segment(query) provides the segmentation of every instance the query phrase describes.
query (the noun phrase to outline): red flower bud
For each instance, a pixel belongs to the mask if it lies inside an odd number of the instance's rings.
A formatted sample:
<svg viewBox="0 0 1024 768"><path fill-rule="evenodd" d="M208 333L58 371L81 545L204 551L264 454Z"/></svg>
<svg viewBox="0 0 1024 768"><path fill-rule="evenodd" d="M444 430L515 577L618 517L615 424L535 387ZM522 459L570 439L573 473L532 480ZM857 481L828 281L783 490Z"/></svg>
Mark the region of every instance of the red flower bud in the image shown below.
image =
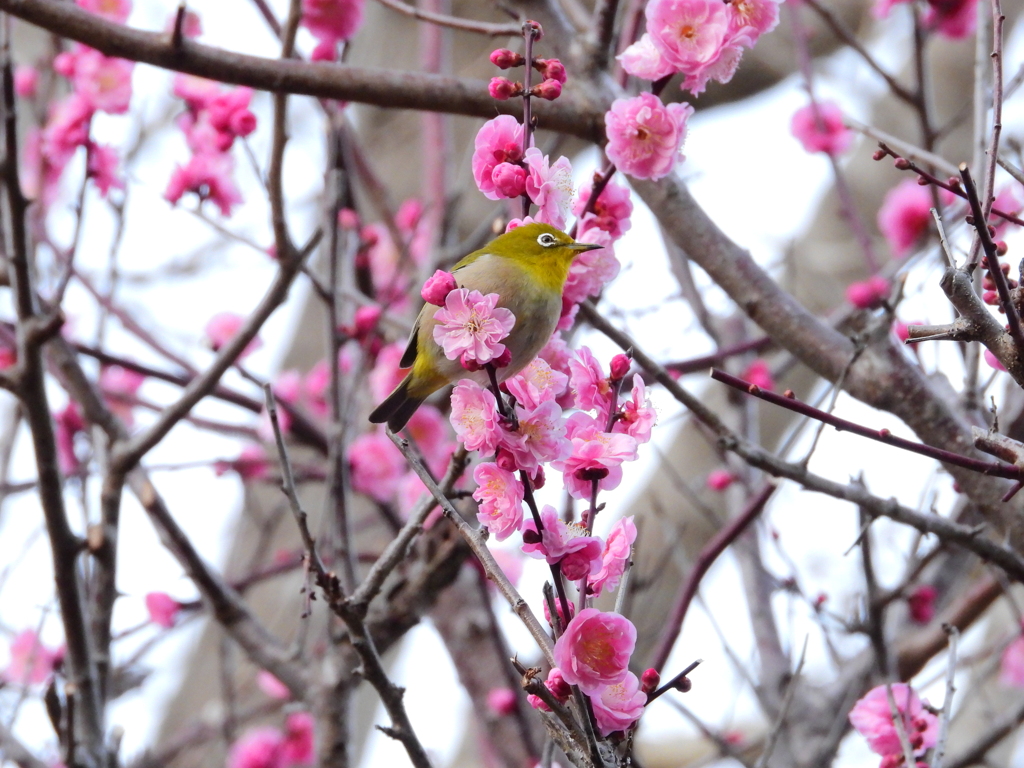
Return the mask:
<svg viewBox="0 0 1024 768"><path fill-rule="evenodd" d="M675 684L674 688L682 693L686 693L692 689L692 682L688 677L684 676L678 680Z"/></svg>
<svg viewBox="0 0 1024 768"><path fill-rule="evenodd" d="M660 682L660 675L657 670L650 668L641 673L641 689L645 694L649 695L657 689Z"/></svg>
<svg viewBox="0 0 1024 768"><path fill-rule="evenodd" d="M506 471L513 472L517 470L518 466L512 453L503 448L499 448L496 455L496 464L502 469Z"/></svg>
<svg viewBox="0 0 1024 768"><path fill-rule="evenodd" d="M897 169L901 170L905 170L909 169L911 165L909 161L905 158L901 157L894 158L894 165Z"/></svg>
<svg viewBox="0 0 1024 768"><path fill-rule="evenodd" d="M552 79L547 79L532 88L531 93L540 98L551 101L557 99L561 94L562 86L559 81Z"/></svg>
<svg viewBox="0 0 1024 768"><path fill-rule="evenodd" d="M1005 241L999 241L995 242L997 253L1000 257L1004 255L1008 252L1008 247Z"/></svg>
<svg viewBox="0 0 1024 768"><path fill-rule="evenodd" d="M610 366L610 377L612 381L620 381L627 375L631 366L631 360L627 355L619 353L612 358Z"/></svg>
<svg viewBox="0 0 1024 768"><path fill-rule="evenodd" d="M532 32L533 39L537 41L541 40L544 35L543 29L540 23L534 20L527 20L523 26L524 35Z"/></svg>
<svg viewBox="0 0 1024 768"><path fill-rule="evenodd" d="M558 58L552 59L535 58L533 64L535 69L542 74L545 79L557 80L560 84L564 84L567 78L564 66Z"/></svg>
<svg viewBox="0 0 1024 768"><path fill-rule="evenodd" d="M523 87L521 83L511 81L503 77L493 77L489 84L489 92L492 98L499 100L506 100L514 96L520 96L523 92Z"/></svg>
<svg viewBox="0 0 1024 768"><path fill-rule="evenodd" d="M501 69L508 69L512 67L520 66L526 61L522 55L505 48L492 51L490 55L490 62Z"/></svg>
<svg viewBox="0 0 1024 768"><path fill-rule="evenodd" d="M546 476L542 466L538 466L537 471L531 479L534 490L538 490L544 487L546 480Z"/></svg>
<svg viewBox="0 0 1024 768"><path fill-rule="evenodd" d="M453 275L442 270L436 270L434 274L426 281L421 291L421 297L428 303L438 306L444 306L446 298L450 292L458 287L457 281Z"/></svg>
<svg viewBox="0 0 1024 768"><path fill-rule="evenodd" d="M471 353L468 351L462 354L460 361L461 366L466 370L470 372L475 372L482 369L481 365Z"/></svg>
<svg viewBox="0 0 1024 768"><path fill-rule="evenodd" d="M598 481L608 476L609 470L603 467L595 467L591 468L583 468L576 471L574 475L576 478L585 481Z"/></svg>
<svg viewBox="0 0 1024 768"><path fill-rule="evenodd" d="M503 368L508 366L511 362L511 351L506 347L500 355L492 359L491 364L496 368Z"/></svg>

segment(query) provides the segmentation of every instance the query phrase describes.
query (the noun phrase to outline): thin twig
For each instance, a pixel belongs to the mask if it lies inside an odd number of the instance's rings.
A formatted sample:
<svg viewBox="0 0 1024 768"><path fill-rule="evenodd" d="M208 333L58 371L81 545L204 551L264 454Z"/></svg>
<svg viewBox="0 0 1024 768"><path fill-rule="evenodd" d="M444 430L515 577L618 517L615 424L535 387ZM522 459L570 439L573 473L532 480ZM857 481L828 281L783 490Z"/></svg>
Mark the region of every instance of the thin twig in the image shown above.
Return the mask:
<svg viewBox="0 0 1024 768"><path fill-rule="evenodd" d="M952 711L952 702L955 691L955 677L959 636L959 630L954 626L947 625L943 628L949 636L949 648L947 664L946 689L942 710L939 721L939 731L930 768L942 768L942 763L945 753Z"/></svg>

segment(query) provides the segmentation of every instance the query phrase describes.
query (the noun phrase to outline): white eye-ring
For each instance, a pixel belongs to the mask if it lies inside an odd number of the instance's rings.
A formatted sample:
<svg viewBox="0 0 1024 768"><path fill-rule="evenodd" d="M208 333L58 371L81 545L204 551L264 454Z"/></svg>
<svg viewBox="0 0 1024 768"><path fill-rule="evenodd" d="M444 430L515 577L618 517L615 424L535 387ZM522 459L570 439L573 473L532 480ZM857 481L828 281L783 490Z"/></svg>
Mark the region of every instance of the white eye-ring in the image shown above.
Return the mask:
<svg viewBox="0 0 1024 768"><path fill-rule="evenodd" d="M556 238L552 234L548 233L544 233L538 237L537 242L543 247L550 247L556 244Z"/></svg>

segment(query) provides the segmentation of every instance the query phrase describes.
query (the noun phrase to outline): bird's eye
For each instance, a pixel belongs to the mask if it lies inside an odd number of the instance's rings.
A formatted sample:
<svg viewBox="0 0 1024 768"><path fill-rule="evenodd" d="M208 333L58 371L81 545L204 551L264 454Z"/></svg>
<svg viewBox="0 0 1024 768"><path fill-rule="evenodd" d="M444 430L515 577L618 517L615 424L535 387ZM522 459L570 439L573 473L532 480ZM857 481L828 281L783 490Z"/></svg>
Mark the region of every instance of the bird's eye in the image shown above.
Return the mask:
<svg viewBox="0 0 1024 768"><path fill-rule="evenodd" d="M541 246L546 247L550 247L556 244L556 240L554 236L549 233L544 233L539 236L537 241Z"/></svg>

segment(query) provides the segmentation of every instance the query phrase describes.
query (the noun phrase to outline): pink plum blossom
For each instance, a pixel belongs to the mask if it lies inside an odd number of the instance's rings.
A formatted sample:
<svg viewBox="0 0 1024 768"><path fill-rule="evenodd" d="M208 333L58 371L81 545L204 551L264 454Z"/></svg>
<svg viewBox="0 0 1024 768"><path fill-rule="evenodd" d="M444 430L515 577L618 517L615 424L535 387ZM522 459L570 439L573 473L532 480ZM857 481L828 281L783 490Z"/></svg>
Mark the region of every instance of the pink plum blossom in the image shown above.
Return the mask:
<svg viewBox="0 0 1024 768"><path fill-rule="evenodd" d="M674 67L661 53L649 34L644 33L639 40L625 49L617 58L626 72L640 79L651 81L659 80L672 74L676 71Z"/></svg>
<svg viewBox="0 0 1024 768"><path fill-rule="evenodd" d="M243 448L238 457L231 461L219 461L214 464L215 475L221 476L229 471L235 471L243 481L250 480L262 480L269 476L270 466L265 450L258 444L252 444Z"/></svg>
<svg viewBox="0 0 1024 768"><path fill-rule="evenodd" d="M161 627L170 628L174 626L175 620L181 608L181 604L164 592L150 592L145 595L145 603L151 622Z"/></svg>
<svg viewBox="0 0 1024 768"><path fill-rule="evenodd" d="M289 714L286 719L284 740L281 749L281 757L285 766L310 765L315 762L314 725L314 719L311 713L299 711Z"/></svg>
<svg viewBox="0 0 1024 768"><path fill-rule="evenodd" d="M436 270L434 274L426 281L421 291L421 296L426 302L440 307L445 305L445 300L449 293L458 288L455 277L451 273L440 270Z"/></svg>
<svg viewBox="0 0 1024 768"><path fill-rule="evenodd" d="M751 363L740 377L761 389L770 391L775 388L775 383L767 362L762 359L758 358Z"/></svg>
<svg viewBox="0 0 1024 768"><path fill-rule="evenodd" d="M386 398L398 385L404 377L403 370L398 367L405 348L405 343L397 342L383 346L378 353L374 367L367 376L372 397L375 402L379 402Z"/></svg>
<svg viewBox="0 0 1024 768"><path fill-rule="evenodd" d="M118 174L120 159L116 149L107 145L91 144L89 147L87 165L87 175L92 179L100 193L101 197L106 198L111 188L124 189L125 185L124 181Z"/></svg>
<svg viewBox="0 0 1024 768"><path fill-rule="evenodd" d="M500 716L506 716L515 712L517 705L517 698L515 693L510 687L489 689L486 699L488 708L493 715Z"/></svg>
<svg viewBox="0 0 1024 768"><path fill-rule="evenodd" d="M503 163L519 163L523 158L523 127L512 115L501 115L487 122L482 126L475 139L475 148L471 162L474 179L479 189L488 199L497 200L502 197L495 185L493 174L496 167Z"/></svg>
<svg viewBox="0 0 1024 768"><path fill-rule="evenodd" d="M719 468L712 471L708 476L706 480L706 484L709 489L717 492L721 492L727 489L736 479L735 475L727 469Z"/></svg>
<svg viewBox="0 0 1024 768"><path fill-rule="evenodd" d="M641 690L638 678L632 672L628 672L620 682L606 686L591 693L590 698L594 716L599 731L602 736L607 736L613 732L627 730L642 716L647 700L647 695Z"/></svg>
<svg viewBox="0 0 1024 768"><path fill-rule="evenodd" d="M268 725L250 730L237 739L230 749L227 759L227 768L286 768L282 754L283 737L279 730Z"/></svg>
<svg viewBox="0 0 1024 768"><path fill-rule="evenodd" d="M556 666L560 669L563 679L571 685L578 685L588 695L596 694L605 687L622 682L627 676L629 659L634 649L636 640L636 629L630 621L617 613L603 612L593 608L586 608L578 613L570 622L556 642L554 652Z"/></svg>
<svg viewBox="0 0 1024 768"><path fill-rule="evenodd" d="M932 221L930 210L933 206L933 198L930 189L920 185L908 178L892 189L885 195L877 216L878 227L896 258L901 258L907 254ZM954 196L944 190L940 194L940 201L947 206Z"/></svg>
<svg viewBox="0 0 1024 768"><path fill-rule="evenodd" d="M564 229L573 196L572 169L568 158L563 156L550 165L548 156L534 146L526 150L524 157L527 173L525 184L526 192L539 209L534 216L535 221L549 224L559 229Z"/></svg>
<svg viewBox="0 0 1024 768"><path fill-rule="evenodd" d="M641 179L657 180L671 173L677 161L683 159L681 151L686 135L686 122L694 110L689 104L676 103L665 106L656 95L645 92L633 98L615 100L605 118L608 141L606 151L610 160L623 172ZM724 4L713 0L708 1L724 8Z"/></svg>
<svg viewBox="0 0 1024 768"><path fill-rule="evenodd" d="M433 331L433 340L441 346L447 358L451 360L458 359L465 355L480 364L484 364L501 355L505 350L505 345L500 343L511 331L515 323L515 317L509 309L496 306L500 298L497 293L483 295L479 292L466 289L456 289L447 295L444 306L434 313L436 324Z"/></svg>
<svg viewBox="0 0 1024 768"><path fill-rule="evenodd" d="M551 505L545 505L541 511L542 532L538 535L535 521L531 519L523 523L524 537L523 551L532 557L539 558L543 557L549 565L559 565L564 576L574 582L595 574L601 566L603 546L601 540L597 537L589 535L584 527L576 523L564 523Z"/></svg>
<svg viewBox="0 0 1024 768"><path fill-rule="evenodd" d="M394 496L407 468L404 457L387 436L380 430L358 436L348 447L348 459L351 471L352 489L370 496L380 502L387 502Z"/></svg>
<svg viewBox="0 0 1024 768"><path fill-rule="evenodd" d="M845 293L847 300L854 306L860 309L867 309L879 306L889 295L891 289L888 281L879 275L875 275L862 282L855 282L848 286Z"/></svg>
<svg viewBox="0 0 1024 768"><path fill-rule="evenodd" d="M506 388L516 399L517 403L527 410L531 410L548 401L555 401L566 389L569 379L565 374L555 370L541 357L537 357L518 373L505 381Z"/></svg>
<svg viewBox="0 0 1024 768"><path fill-rule="evenodd" d="M886 685L880 685L870 691L854 705L849 714L850 724L866 738L870 749L881 756L902 754L902 749L889 700ZM921 701L909 685L902 683L893 683L891 688L896 707L901 716L904 729L917 755L936 745L938 733L938 718L925 709Z"/></svg>
<svg viewBox="0 0 1024 768"><path fill-rule="evenodd" d="M291 693L287 686L271 673L265 670L261 670L257 673L256 680L257 684L261 691L269 697L281 701L288 701L291 697Z"/></svg>
<svg viewBox="0 0 1024 768"><path fill-rule="evenodd" d="M581 187L576 201L573 206L573 213L578 216L582 216L578 229L578 235L594 227L606 231L614 241L620 238L631 228L630 219L633 209L629 188L609 181L600 194L591 212L585 213L592 193L592 182Z"/></svg>
<svg viewBox="0 0 1024 768"><path fill-rule="evenodd" d="M177 203L186 192L191 192L197 195L201 201L209 200L215 204L223 216L230 216L234 206L244 201L233 180L234 161L230 154L205 152L193 155L187 164L176 166L164 194L165 199L173 204Z"/></svg>
<svg viewBox="0 0 1024 768"><path fill-rule="evenodd" d="M613 590L617 588L630 558L632 546L637 536L637 530L632 515L621 519L614 524L606 539L604 549L601 556L601 568L589 577L587 591L598 597L604 590Z"/></svg>
<svg viewBox="0 0 1024 768"><path fill-rule="evenodd" d="M424 458L427 465L437 476L442 475L456 446L450 437L445 418L437 408L431 405L426 404L420 406L407 423L406 431L415 441Z"/></svg>
<svg viewBox="0 0 1024 768"><path fill-rule="evenodd" d="M480 503L477 517L481 525L487 528L499 541L504 541L510 535L521 528L523 516L522 506L524 487L512 472L504 470L494 463L482 463L474 469L473 478L478 485L472 497Z"/></svg>
<svg viewBox="0 0 1024 768"><path fill-rule="evenodd" d="M452 393L450 420L457 435L457 439L465 445L466 449L479 451L483 454L493 454L505 434L500 426L496 400L491 392L470 379L463 379L454 388Z"/></svg>
<svg viewBox="0 0 1024 768"><path fill-rule="evenodd" d="M99 385L108 406L130 429L133 423L132 405L138 390L144 382L146 377L140 373L126 369L116 365L103 367L100 376Z"/></svg>
<svg viewBox="0 0 1024 768"><path fill-rule="evenodd" d="M646 395L646 388L642 378L639 374L634 374L633 385L629 399L621 406L620 417L614 422L612 432L628 434L640 444L647 443L650 439L652 429L657 420L657 413L651 405Z"/></svg>
<svg viewBox="0 0 1024 768"><path fill-rule="evenodd" d="M429 493L422 481L415 472L410 470L403 476L398 485L395 502L401 517L407 520L421 500ZM424 527L429 529L430 525L425 523Z"/></svg>
<svg viewBox="0 0 1024 768"><path fill-rule="evenodd" d="M576 303L583 302L586 298L598 296L607 284L617 276L620 270L620 265L612 247L613 235L598 227L587 227L575 238L580 242L600 244L605 247L584 252L576 256L571 264L567 281L563 289L563 299Z"/></svg>
<svg viewBox="0 0 1024 768"><path fill-rule="evenodd" d="M923 584L914 589L908 597L907 602L911 620L919 624L928 624L934 617L936 600L938 596L938 591L932 584Z"/></svg>
<svg viewBox="0 0 1024 768"><path fill-rule="evenodd" d="M77 44L71 51L59 54L54 63L55 70L71 78L74 90L95 110L116 114L122 114L128 110L132 94L131 78L135 62L105 56L97 50Z"/></svg>
<svg viewBox="0 0 1024 768"><path fill-rule="evenodd" d="M75 440L76 436L85 430L85 422L75 402L70 400L65 408L55 414L55 436L58 460L62 474L66 476L74 476L80 474L83 468L76 451Z"/></svg>
<svg viewBox="0 0 1024 768"><path fill-rule="evenodd" d="M0 679L12 684L24 686L45 682L50 676L54 667L64 655L61 650L51 650L44 645L36 632L31 629L25 629L13 638L9 646L10 662L0 675Z"/></svg>
<svg viewBox="0 0 1024 768"><path fill-rule="evenodd" d="M550 669L544 684L556 700L563 704L567 702L572 693L571 687L563 678L561 671L555 666ZM531 694L527 698L530 705L535 709L543 711L551 711L545 702L538 696ZM545 608L547 604L545 600Z"/></svg>
<svg viewBox="0 0 1024 768"><path fill-rule="evenodd" d="M0 370L6 370L17 364L17 353L16 349L9 347L4 347L0 346Z"/></svg>
<svg viewBox="0 0 1024 768"><path fill-rule="evenodd" d="M552 467L562 472L567 492L576 499L590 498L593 481L597 480L599 489L612 490L618 486L622 478L621 464L625 461L631 461L637 459L637 441L629 435L604 432L593 418L584 412L576 412L567 419L567 434L571 439L573 447L571 456L567 459L553 462Z"/></svg>
<svg viewBox="0 0 1024 768"><path fill-rule="evenodd" d="M227 312L222 312L214 315L207 323L205 329L206 340L212 350L216 352L231 341L239 332L245 324L245 318L239 314ZM240 360L262 346L262 342L256 336L237 357Z"/></svg>
<svg viewBox="0 0 1024 768"><path fill-rule="evenodd" d="M732 30L733 20L726 4L713 0L653 0L646 6L647 29L652 42L668 65L686 76L683 87L695 94L700 93L709 79L727 82L738 61L736 42L740 41ZM750 36L744 40L749 46Z"/></svg>
<svg viewBox="0 0 1024 768"><path fill-rule="evenodd" d="M842 112L834 102L826 101L809 104L799 109L793 116L791 122L791 132L801 143L806 151L810 153L820 152L833 156L840 154L848 148L854 136L844 124Z"/></svg>
<svg viewBox="0 0 1024 768"><path fill-rule="evenodd" d="M575 406L581 410L588 411L596 410L606 417L612 404L613 392L611 384L602 367L588 347L582 345L568 363L570 374L570 383L575 399Z"/></svg>
<svg viewBox="0 0 1024 768"><path fill-rule="evenodd" d="M760 36L773 30L779 22L779 5L782 0L734 0L726 6L730 16L730 25L729 30L734 39L738 38L749 39L751 47Z"/></svg>
<svg viewBox="0 0 1024 768"><path fill-rule="evenodd" d="M929 0L925 13L922 20L925 26L933 29L949 39L959 40L970 36L975 32L977 20L977 0Z"/></svg>
<svg viewBox="0 0 1024 768"><path fill-rule="evenodd" d="M513 199L526 193L527 187L527 170L521 166L506 162L496 165L492 173L492 177L496 194L503 198Z"/></svg>
<svg viewBox="0 0 1024 768"><path fill-rule="evenodd" d="M998 358L989 350L985 348L983 356L986 363L995 370L1006 372L1006 368Z"/></svg>
<svg viewBox="0 0 1024 768"><path fill-rule="evenodd" d="M39 77L39 72L35 67L28 65L18 65L14 71L14 88L17 95L22 98L35 98L38 89Z"/></svg>
<svg viewBox="0 0 1024 768"><path fill-rule="evenodd" d="M571 445L565 435L565 423L562 417L562 410L555 401L547 401L530 410L516 408L520 428L515 432L504 432L500 446L511 454L517 468L534 474L542 464L564 458L571 452Z"/></svg>
<svg viewBox="0 0 1024 768"><path fill-rule="evenodd" d="M76 0L78 6L86 10L104 17L112 21L122 24L126 23L132 9L132 4L131 0Z"/></svg>
<svg viewBox="0 0 1024 768"><path fill-rule="evenodd" d="M350 40L361 26L363 19L365 0L302 0L302 23L321 43L332 47L341 41Z"/></svg>

